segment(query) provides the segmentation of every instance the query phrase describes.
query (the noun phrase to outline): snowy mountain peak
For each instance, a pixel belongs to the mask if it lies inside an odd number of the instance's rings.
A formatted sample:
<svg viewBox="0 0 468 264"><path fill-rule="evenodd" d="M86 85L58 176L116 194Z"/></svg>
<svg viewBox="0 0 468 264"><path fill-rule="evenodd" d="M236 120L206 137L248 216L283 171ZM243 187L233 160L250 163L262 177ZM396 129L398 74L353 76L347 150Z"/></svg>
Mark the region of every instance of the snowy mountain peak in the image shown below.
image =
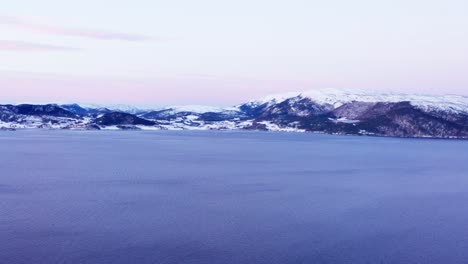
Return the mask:
<svg viewBox="0 0 468 264"><path fill-rule="evenodd" d="M343 89L317 89L300 93L296 92L290 93L274 94L255 101L251 101L250 104L256 104L260 105L265 104L277 104L289 99L298 98L296 99L306 98L320 105L330 105L336 108L351 102L374 102L372 103L383 102L393 103L400 102L409 102L414 106L427 111L443 111L468 113L468 96L450 95L436 95L414 94L410 94L391 92Z"/></svg>
<svg viewBox="0 0 468 264"><path fill-rule="evenodd" d="M108 109L112 111L122 112L135 114L138 113L153 110L159 109L163 108L159 105L141 105L135 106L137 105L119 104L78 104L82 107L86 109Z"/></svg>
<svg viewBox="0 0 468 264"><path fill-rule="evenodd" d="M161 107L157 106L97 105L82 105L74 104L58 105L54 104L40 105L0 105L0 130L23 128L78 129L116 129L129 130L142 129L151 130L174 129L207 130L224 130L229 129L283 131L305 131L338 134L369 135L411 137L468 138L468 96L447 95L443 96L408 94L389 92L355 90L323 89L309 91L271 95L257 101L253 101L234 107L215 107L194 105Z"/></svg>
<svg viewBox="0 0 468 264"><path fill-rule="evenodd" d="M291 98L297 97L302 94L299 92L288 92L286 93L282 93L274 94L266 96L259 100L255 100L251 101L252 103L261 104L269 103L270 104L277 104L282 102Z"/></svg>

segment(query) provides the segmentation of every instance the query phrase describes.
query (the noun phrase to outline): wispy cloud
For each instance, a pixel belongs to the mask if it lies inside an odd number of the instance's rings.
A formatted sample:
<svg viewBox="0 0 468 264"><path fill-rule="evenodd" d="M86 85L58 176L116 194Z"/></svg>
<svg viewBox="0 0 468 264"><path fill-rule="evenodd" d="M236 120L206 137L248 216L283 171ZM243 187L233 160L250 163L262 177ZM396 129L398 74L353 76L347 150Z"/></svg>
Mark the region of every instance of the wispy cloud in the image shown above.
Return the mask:
<svg viewBox="0 0 468 264"><path fill-rule="evenodd" d="M0 16L0 25L4 25L24 30L38 32L48 34L60 35L105 40L111 40L132 41L137 42L142 41L159 40L163 40L160 39L144 35L127 33L123 33L99 30L83 29L62 27L60 26L40 24L16 17L8 17Z"/></svg>
<svg viewBox="0 0 468 264"><path fill-rule="evenodd" d="M78 49L70 47L53 45L36 43L19 41L0 40L0 51L73 51L78 50Z"/></svg>

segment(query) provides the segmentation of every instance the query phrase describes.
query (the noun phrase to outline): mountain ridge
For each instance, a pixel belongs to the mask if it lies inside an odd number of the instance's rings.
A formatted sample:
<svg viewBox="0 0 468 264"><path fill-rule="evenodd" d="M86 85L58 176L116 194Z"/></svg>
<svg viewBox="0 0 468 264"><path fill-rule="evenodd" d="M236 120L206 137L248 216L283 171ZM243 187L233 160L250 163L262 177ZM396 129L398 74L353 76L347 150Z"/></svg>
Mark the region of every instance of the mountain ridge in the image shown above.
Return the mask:
<svg viewBox="0 0 468 264"><path fill-rule="evenodd" d="M445 138L468 138L468 96L451 95L437 96L355 90L324 89L304 92L272 95L231 107L191 106L176 106L145 109L129 106L125 107L99 106L94 107L87 105L72 104L20 105L0 105L0 128L9 129L32 128L67 129L156 129L221 130L256 130L310 132L384 136Z"/></svg>

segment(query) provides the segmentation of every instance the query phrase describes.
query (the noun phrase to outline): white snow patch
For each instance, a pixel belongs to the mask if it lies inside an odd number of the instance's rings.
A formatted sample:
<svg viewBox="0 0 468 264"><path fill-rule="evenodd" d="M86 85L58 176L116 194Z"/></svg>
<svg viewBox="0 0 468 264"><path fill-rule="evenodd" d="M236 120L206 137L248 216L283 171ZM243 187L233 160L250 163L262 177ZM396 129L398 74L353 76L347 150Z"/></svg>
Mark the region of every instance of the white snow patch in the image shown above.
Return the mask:
<svg viewBox="0 0 468 264"><path fill-rule="evenodd" d="M298 92L276 94L265 97L259 100L251 101L247 104L261 105L267 103L271 105L283 102L288 99L299 100L305 98L309 99L320 105L331 105L335 108L339 107L347 103L354 102L386 102L390 103L403 102L409 102L414 106L426 111L446 111L454 113L468 113L468 96L452 95L438 95L416 94L410 94L391 92L374 91L353 89L316 89L300 93Z"/></svg>
<svg viewBox="0 0 468 264"><path fill-rule="evenodd" d="M290 132L305 132L305 130L292 127L281 127L276 124L272 123L268 121L257 122L260 124L261 124L265 125L267 130L269 131L273 131Z"/></svg>
<svg viewBox="0 0 468 264"><path fill-rule="evenodd" d="M171 109L177 112L189 112L198 113L217 112L233 111L237 111L240 110L236 107L219 107L200 105L188 105L184 106L174 106L166 107L160 110L169 109Z"/></svg>
<svg viewBox="0 0 468 264"><path fill-rule="evenodd" d="M448 95L436 96L438 95L409 94L390 92L359 90L333 89L323 89L321 90L313 90L301 93L300 97L309 99L319 104L326 104L333 105L335 108L347 103L354 102L386 102L393 103L406 101L417 107L427 111L434 110L439 110L453 112L461 112L468 113L468 96Z"/></svg>
<svg viewBox="0 0 468 264"><path fill-rule="evenodd" d="M335 123L344 123L353 124L361 122L359 121L361 120L356 120L348 119L344 117L339 118L335 119L331 118L327 118L331 121Z"/></svg>
<svg viewBox="0 0 468 264"><path fill-rule="evenodd" d="M253 100L248 103L261 105L267 103L270 105L275 104L277 104L283 102L288 99L296 97L300 95L302 93L298 92L289 92L285 93L282 93L274 94L266 96L259 100Z"/></svg>

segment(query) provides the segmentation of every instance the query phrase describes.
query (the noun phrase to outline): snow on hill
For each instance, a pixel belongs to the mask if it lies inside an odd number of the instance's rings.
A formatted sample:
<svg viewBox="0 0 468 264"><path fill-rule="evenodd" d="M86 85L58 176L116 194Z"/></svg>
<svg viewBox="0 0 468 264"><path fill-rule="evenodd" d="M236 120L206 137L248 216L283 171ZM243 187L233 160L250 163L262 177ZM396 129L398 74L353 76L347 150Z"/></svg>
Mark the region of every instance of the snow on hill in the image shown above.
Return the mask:
<svg viewBox="0 0 468 264"><path fill-rule="evenodd" d="M135 114L145 112L155 111L170 110L173 112L187 112L200 113L215 112L234 111L238 111L239 109L235 107L220 107L201 105L178 105L172 106L150 105L142 105L134 106L136 105L118 104L80 104L81 107L88 109L110 109L108 110Z"/></svg>
<svg viewBox="0 0 468 264"><path fill-rule="evenodd" d="M82 107L86 109L108 109L112 111L122 112L134 114L138 113L155 109L159 109L162 107L160 106L150 106L146 105L144 106L139 106L124 104L78 104Z"/></svg>
<svg viewBox="0 0 468 264"><path fill-rule="evenodd" d="M284 93L267 96L259 100L255 100L248 103L260 105L266 103L270 105L277 104L289 99L294 99L307 98L316 103L322 105L331 105L336 108L351 102L389 102L393 103L398 102L410 102L412 105L417 107L426 111L440 111L468 113L468 96L450 95L441 95L410 94L390 92L342 89L318 89L304 92Z"/></svg>
<svg viewBox="0 0 468 264"><path fill-rule="evenodd" d="M79 105L75 104L61 105L52 104L46 105L0 105L0 128L6 129L25 128L76 129L121 129L125 130L148 129L230 130L234 129L280 131L305 131L325 133L413 137L468 138L468 97L453 95L438 96L354 90L322 89L301 92L272 95L234 107L217 107L196 105L163 107L158 105L149 106L115 105Z"/></svg>
<svg viewBox="0 0 468 264"><path fill-rule="evenodd" d="M227 111L238 111L239 109L235 107L218 107L199 105L186 105L184 106L174 106L159 108L162 110L167 109L171 109L176 112L185 112L202 113L215 112L215 113Z"/></svg>
<svg viewBox="0 0 468 264"><path fill-rule="evenodd" d="M282 93L274 94L266 96L259 100L253 100L248 103L258 104L259 105L267 103L271 105L273 104L277 104L289 99L300 96L302 94L299 92L289 92L285 93Z"/></svg>
<svg viewBox="0 0 468 264"><path fill-rule="evenodd" d="M269 95L259 100L252 100L245 104L250 105L259 105L266 104L271 105L278 104L286 100L291 99L300 100L306 98L320 105L329 105L335 108L351 102L386 102L390 103L401 102L409 102L413 105L425 111L442 111L454 113L468 113L468 96L452 95L441 95L411 94L391 92L375 91L352 89L316 89L303 92L291 92ZM122 104L80 104L83 108L92 109L109 109L109 110L136 114L144 112L167 110L175 113L180 112L190 112L202 114L209 112L213 112L218 113L228 111L239 111L239 106L229 107L219 107L200 105L178 105L172 106L150 105L141 105L137 106Z"/></svg>

